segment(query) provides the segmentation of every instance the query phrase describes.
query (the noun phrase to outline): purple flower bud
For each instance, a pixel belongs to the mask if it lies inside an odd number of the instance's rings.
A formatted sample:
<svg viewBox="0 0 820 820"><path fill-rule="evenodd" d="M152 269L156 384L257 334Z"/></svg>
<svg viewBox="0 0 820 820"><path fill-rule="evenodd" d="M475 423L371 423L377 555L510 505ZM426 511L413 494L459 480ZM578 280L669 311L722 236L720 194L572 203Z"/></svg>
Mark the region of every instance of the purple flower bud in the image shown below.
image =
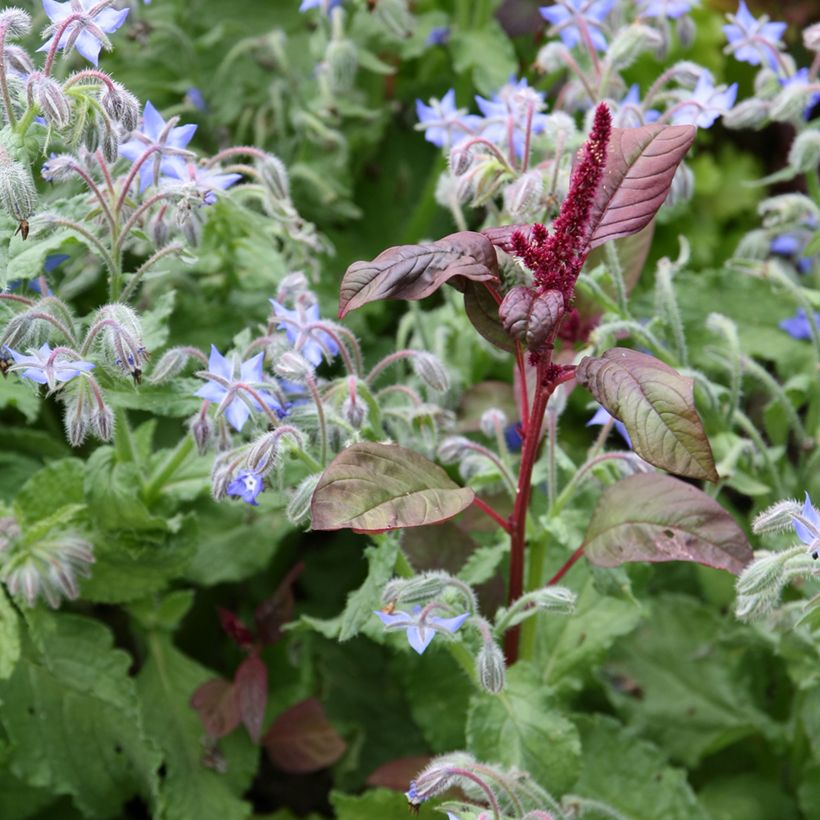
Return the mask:
<svg viewBox="0 0 820 820"><path fill-rule="evenodd" d="M0 11L0 29L6 30L6 36L15 39L20 39L30 33L31 29L31 16L24 10L14 7L9 7Z"/></svg>
<svg viewBox="0 0 820 820"><path fill-rule="evenodd" d="M120 124L126 132L134 131L139 123L139 114L140 106L137 98L118 82L114 82L110 89L107 85L100 97L102 107L109 117Z"/></svg>
<svg viewBox="0 0 820 820"><path fill-rule="evenodd" d="M68 126L71 116L71 104L60 83L39 71L35 71L29 75L27 83L27 94L29 105L36 105L48 123L58 129L62 129Z"/></svg>
<svg viewBox="0 0 820 820"><path fill-rule="evenodd" d="M213 432L213 423L207 413L199 412L191 420L189 424L189 428L200 455L204 455L207 451Z"/></svg>

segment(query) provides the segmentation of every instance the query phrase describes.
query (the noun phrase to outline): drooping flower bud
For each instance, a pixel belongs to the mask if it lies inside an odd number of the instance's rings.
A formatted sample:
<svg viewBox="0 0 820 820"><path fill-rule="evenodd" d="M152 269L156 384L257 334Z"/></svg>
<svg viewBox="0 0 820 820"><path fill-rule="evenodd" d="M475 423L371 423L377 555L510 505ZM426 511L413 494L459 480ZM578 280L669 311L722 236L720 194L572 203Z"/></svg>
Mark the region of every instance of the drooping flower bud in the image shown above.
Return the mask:
<svg viewBox="0 0 820 820"><path fill-rule="evenodd" d="M29 168L21 162L14 160L4 148L0 146L0 206L19 223L26 223L35 211L37 200L36 189Z"/></svg>
<svg viewBox="0 0 820 820"><path fill-rule="evenodd" d="M100 97L100 103L103 109L110 117L121 125L125 131L130 132L137 128L139 123L140 105L139 101L134 95L118 82L114 82L112 88L106 86Z"/></svg>
<svg viewBox="0 0 820 820"><path fill-rule="evenodd" d="M501 410L497 408L489 408L482 413L480 420L480 428L483 434L489 438L494 438L499 430L506 428L508 421L506 414Z"/></svg>
<svg viewBox="0 0 820 820"><path fill-rule="evenodd" d="M506 668L504 656L500 648L492 641L485 641L476 658L476 665L478 681L484 691L494 694L498 694L504 689L506 673Z"/></svg>
<svg viewBox="0 0 820 820"><path fill-rule="evenodd" d="M443 364L439 358L429 352L421 351L412 358L413 367L416 375L430 387L434 390L441 392L445 391L449 388L450 382L448 374Z"/></svg>
<svg viewBox="0 0 820 820"><path fill-rule="evenodd" d="M0 11L0 29L6 30L6 36L15 39L19 39L24 37L31 32L31 17L28 12L16 7L9 7Z"/></svg>
<svg viewBox="0 0 820 820"><path fill-rule="evenodd" d="M29 105L36 105L48 123L58 129L63 129L68 125L71 117L71 104L60 83L39 71L35 71L30 74L27 80L27 94Z"/></svg>
<svg viewBox="0 0 820 820"><path fill-rule="evenodd" d="M346 38L330 41L325 56L325 60L329 89L334 94L343 95L348 93L353 88L358 68L358 54L355 44Z"/></svg>
<svg viewBox="0 0 820 820"><path fill-rule="evenodd" d="M657 30L641 23L635 23L618 29L607 51L607 58L609 63L618 70L626 69L644 52L652 50L656 51L663 47L664 43L663 38Z"/></svg>
<svg viewBox="0 0 820 820"><path fill-rule="evenodd" d="M820 22L819 22L809 26L803 30L803 42L805 47L809 50L816 52L820 52Z"/></svg>
<svg viewBox="0 0 820 820"><path fill-rule="evenodd" d="M393 602L397 604L423 604L439 597L447 586L451 579L448 573L441 571L430 571L411 578L393 578L384 586L381 597L381 601L386 604Z"/></svg>
<svg viewBox="0 0 820 820"><path fill-rule="evenodd" d="M289 200L289 178L287 170L283 162L273 154L267 153L264 159L256 161L256 165L262 182L275 201Z"/></svg>
<svg viewBox="0 0 820 820"><path fill-rule="evenodd" d="M558 71L562 71L566 68L568 52L566 46L561 42L557 40L548 43L538 51L535 61L535 68L543 74L550 74Z"/></svg>
<svg viewBox="0 0 820 820"><path fill-rule="evenodd" d="M820 163L820 132L816 130L805 130L796 136L790 149L788 160L791 167L802 173L815 173Z"/></svg>
<svg viewBox="0 0 820 820"><path fill-rule="evenodd" d="M274 366L274 370L278 376L288 381L296 382L301 384L313 377L314 368L302 355L295 351L290 350L283 353Z"/></svg>
<svg viewBox="0 0 820 820"><path fill-rule="evenodd" d="M462 436L447 436L441 443L438 448L437 455L440 462L444 464L453 464L459 462L470 450L470 440Z"/></svg>
<svg viewBox="0 0 820 820"><path fill-rule="evenodd" d="M189 361L190 357L185 348L178 348L172 348L165 352L154 367L148 380L149 384L159 384L164 383L181 373Z"/></svg>
<svg viewBox="0 0 820 820"><path fill-rule="evenodd" d="M544 179L542 173L538 170L531 170L524 174L517 180L506 188L504 192L504 199L506 208L513 217L522 218L538 207L543 193L544 185Z"/></svg>
<svg viewBox="0 0 820 820"><path fill-rule="evenodd" d="M450 171L453 177L459 177L468 171L472 164L474 155L471 147L455 145L449 152L448 160Z"/></svg>
<svg viewBox="0 0 820 820"><path fill-rule="evenodd" d="M725 126L732 129L745 129L749 128L756 129L763 127L770 119L770 103L756 97L752 97L737 104L722 116L722 121Z"/></svg>
<svg viewBox="0 0 820 820"><path fill-rule="evenodd" d="M189 429L197 447L198 454L203 455L207 452L210 441L213 434L213 423L209 415L205 412L199 412L189 421Z"/></svg>
<svg viewBox="0 0 820 820"><path fill-rule="evenodd" d="M681 162L675 171L670 188L664 203L668 207L672 207L680 203L685 203L689 201L693 195L695 182L693 173L689 167L685 162Z"/></svg>
<svg viewBox="0 0 820 820"><path fill-rule="evenodd" d="M309 516L312 497L321 476L321 472L306 477L300 482L293 494L286 508L286 514L290 522L295 525L299 525L306 521Z"/></svg>
<svg viewBox="0 0 820 820"><path fill-rule="evenodd" d="M676 19L675 29L679 40L683 48L688 48L694 43L696 34L696 27L694 21L687 13Z"/></svg>

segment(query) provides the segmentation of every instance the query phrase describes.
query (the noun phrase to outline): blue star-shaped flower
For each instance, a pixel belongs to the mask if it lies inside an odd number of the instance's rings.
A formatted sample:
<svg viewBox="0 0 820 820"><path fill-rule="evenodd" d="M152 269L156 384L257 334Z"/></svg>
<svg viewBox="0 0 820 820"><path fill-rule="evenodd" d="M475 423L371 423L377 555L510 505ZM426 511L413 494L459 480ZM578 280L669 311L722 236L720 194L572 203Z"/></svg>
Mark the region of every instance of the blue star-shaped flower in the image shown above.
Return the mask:
<svg viewBox="0 0 820 820"><path fill-rule="evenodd" d="M772 238L770 245L771 253L790 259L801 274L808 273L813 267L815 255L806 256L802 254L813 234L814 226L806 222L807 231L797 230L785 232Z"/></svg>
<svg viewBox="0 0 820 820"><path fill-rule="evenodd" d="M598 425L603 426L612 420L614 428L626 443L628 447L632 448L632 444L631 439L624 424L620 421L614 418L603 406L599 406L595 414L587 421L586 426L594 426Z"/></svg>
<svg viewBox="0 0 820 820"><path fill-rule="evenodd" d="M298 300L295 310L291 310L273 299L269 299L276 316L281 319L278 326L285 331L288 341L294 346L302 336L302 341L298 351L307 361L315 367L319 365L324 358L324 349L327 349L331 356L337 355L339 351L338 345L329 334L317 328L308 331L303 335L302 331L306 327L320 321L319 308L318 302L306 305Z"/></svg>
<svg viewBox="0 0 820 820"><path fill-rule="evenodd" d="M523 156L526 140L526 131L529 121L533 134L539 134L544 131L549 121L549 117L541 112L545 105L543 94L529 87L526 78L517 81L513 77L489 100L479 96L474 97L478 106L484 116L481 131L483 137L501 147L507 147L511 134L515 154L519 158ZM530 111L533 111L530 123Z"/></svg>
<svg viewBox="0 0 820 820"><path fill-rule="evenodd" d="M187 153L186 148L196 132L197 126L193 124L174 127L165 121L149 100L144 107L142 128L134 132L129 140L121 145L119 151L122 156L134 162L153 146L157 148L152 158L142 164L140 168L140 192L144 190L163 174L179 179L187 178L186 164L183 158Z"/></svg>
<svg viewBox="0 0 820 820"><path fill-rule="evenodd" d="M709 128L719 116L726 114L733 107L737 93L737 82L722 91L717 90L714 86L712 76L709 71L703 70L690 97L674 107L670 121L672 125L692 124L702 128Z"/></svg>
<svg viewBox="0 0 820 820"><path fill-rule="evenodd" d="M647 123L655 122L661 113L654 109L646 111L642 107L640 99L640 90L637 83L632 85L627 93L620 102L615 116L614 123L617 127L625 128L630 127L639 127Z"/></svg>
<svg viewBox="0 0 820 820"><path fill-rule="evenodd" d="M222 173L216 168L206 168L187 162L181 170L176 163L167 169L167 176L177 178L184 182L191 182L202 192L204 205L212 205L218 200L214 190L225 190L243 178L239 173Z"/></svg>
<svg viewBox="0 0 820 820"><path fill-rule="evenodd" d="M804 523L796 518L792 518L792 523L796 533L802 542L808 546L812 558L817 559L820 554L820 514L814 507L809 496L808 492L806 492L804 505L802 509L802 517L808 522L808 526Z"/></svg>
<svg viewBox="0 0 820 820"><path fill-rule="evenodd" d="M43 0L43 7L52 24L46 33L55 32L37 51L48 51L57 35L56 30L68 17L79 13L84 16L67 26L60 38L57 50L63 50L79 28L74 46L81 55L97 67L99 54L103 45L109 45L104 35L112 33L121 27L129 13L128 9L117 10L105 7L99 8L102 4L97 0L72 0L72 2L57 2L53 0ZM89 14L95 7L99 9L93 14Z"/></svg>
<svg viewBox="0 0 820 820"><path fill-rule="evenodd" d="M425 131L425 139L438 147L451 147L476 132L477 126L481 123L481 118L474 115L468 115L465 110L456 108L455 90L450 88L441 99L432 98L427 105L420 99L416 99L416 111L421 129Z"/></svg>
<svg viewBox="0 0 820 820"><path fill-rule="evenodd" d="M57 384L66 382L80 375L81 372L87 372L95 368L94 363L74 360L60 351L54 355L50 346L46 343L36 350L30 349L28 355L24 355L10 348L5 348L15 362L10 369L15 371L22 370L22 378L29 379L39 384L47 384L50 390L54 390Z"/></svg>
<svg viewBox="0 0 820 820"><path fill-rule="evenodd" d="M642 15L650 17L677 19L688 13L694 6L698 5L699 0L641 0L640 9Z"/></svg>
<svg viewBox="0 0 820 820"><path fill-rule="evenodd" d="M803 308L798 308L794 316L788 318L779 322L779 327L795 339L800 340L807 340L811 339L811 328L808 316ZM814 314L815 323L820 325L820 312L815 311Z"/></svg>
<svg viewBox="0 0 820 820"><path fill-rule="evenodd" d="M730 22L722 27L729 44L724 51L733 55L737 60L756 65L766 62L772 69L777 70L781 38L787 27L787 23L779 22L770 23L766 14L758 19L751 15L744 0L740 0L737 14L726 15Z"/></svg>
<svg viewBox="0 0 820 820"><path fill-rule="evenodd" d="M302 0L299 9L300 12L304 12L314 8L320 8L324 9L325 13L329 14L332 9L342 4L343 0Z"/></svg>
<svg viewBox="0 0 820 820"><path fill-rule="evenodd" d="M260 353L240 364L240 372L237 379L235 372L235 363L222 356L216 347L212 345L207 373L204 378L209 378L208 373L217 376L195 392L196 396L218 404L231 397L223 412L228 421L237 431L241 431L250 416L252 406L257 412L263 410L258 401L246 392L241 392L239 385L246 384L252 386L257 394L282 418L287 412L273 395L267 391L256 386L264 382L263 363L264 353Z"/></svg>
<svg viewBox="0 0 820 820"><path fill-rule="evenodd" d="M261 475L250 470L244 470L238 473L228 486L226 491L228 495L240 497L246 503L253 506L258 506L257 498L264 488L264 483Z"/></svg>
<svg viewBox="0 0 820 820"><path fill-rule="evenodd" d="M596 51L606 51L607 43L603 30L603 24L615 5L615 0L559 0L555 5L540 7L540 15L551 24L554 32L558 33L565 46L571 49L585 40L582 29L586 29L590 42Z"/></svg>
<svg viewBox="0 0 820 820"><path fill-rule="evenodd" d="M392 613L376 610L375 614L381 619L387 630L406 629L409 645L419 654L423 653L435 636L436 632L444 632L455 633L469 616L469 612L450 618L444 618L428 615L421 617L423 611L421 606L414 606L412 614L405 611L397 611Z"/></svg>

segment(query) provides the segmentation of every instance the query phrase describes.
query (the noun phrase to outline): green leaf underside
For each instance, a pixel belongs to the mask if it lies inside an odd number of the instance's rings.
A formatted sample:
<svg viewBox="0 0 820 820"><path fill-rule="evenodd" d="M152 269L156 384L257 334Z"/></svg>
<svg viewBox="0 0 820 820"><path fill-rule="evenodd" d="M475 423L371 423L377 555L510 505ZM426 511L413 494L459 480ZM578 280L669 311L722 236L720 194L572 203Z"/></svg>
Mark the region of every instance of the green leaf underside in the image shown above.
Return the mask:
<svg viewBox="0 0 820 820"><path fill-rule="evenodd" d="M437 523L451 518L468 507L475 497L472 489L460 487L452 481L443 469L419 454L398 446L367 442L356 444L340 453L324 472L315 490L311 506L312 528L319 530L332 530L346 528L374 532L406 527L413 527Z"/></svg>
<svg viewBox="0 0 820 820"><path fill-rule="evenodd" d="M479 334L494 346L506 352L515 353L515 342L504 329L498 313L498 306L494 298L482 284L467 280L464 291L464 307L466 316Z"/></svg>
<svg viewBox="0 0 820 820"><path fill-rule="evenodd" d="M660 474L641 474L625 478L607 488L599 499L585 536L585 556L595 565L609 567L637 561L659 562L672 561L690 561L738 574L752 558L752 551L744 533L729 514L713 499L695 487L672 477Z"/></svg>
<svg viewBox="0 0 820 820"><path fill-rule="evenodd" d="M585 357L578 366L576 375L579 383L586 387L606 410L625 425L632 440L634 451L651 464L674 473L692 478L713 481L718 479L709 442L694 405L692 379L681 375L672 368L651 356L625 348L612 348L599 357Z"/></svg>

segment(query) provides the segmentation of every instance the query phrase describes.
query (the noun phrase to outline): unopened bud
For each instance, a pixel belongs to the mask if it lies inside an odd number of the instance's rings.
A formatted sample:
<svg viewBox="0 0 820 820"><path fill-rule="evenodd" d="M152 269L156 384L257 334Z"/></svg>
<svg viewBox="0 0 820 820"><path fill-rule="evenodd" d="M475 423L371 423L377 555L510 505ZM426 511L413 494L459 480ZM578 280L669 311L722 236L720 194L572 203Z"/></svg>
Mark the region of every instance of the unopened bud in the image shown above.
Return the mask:
<svg viewBox="0 0 820 820"><path fill-rule="evenodd" d="M58 129L63 129L68 125L71 117L71 104L60 83L39 71L35 71L30 74L27 81L27 93L29 104L37 106L48 124Z"/></svg>
<svg viewBox="0 0 820 820"><path fill-rule="evenodd" d="M470 146L466 146L462 147L456 144L449 152L448 160L450 171L453 177L459 177L468 171L471 166L473 161L473 152Z"/></svg>
<svg viewBox="0 0 820 820"><path fill-rule="evenodd" d="M290 522L295 525L301 524L309 517L312 497L318 483L321 477L321 473L317 473L304 478L297 487L288 504L286 510L286 514Z"/></svg>
<svg viewBox="0 0 820 820"><path fill-rule="evenodd" d="M137 98L120 84L115 82L112 89L107 86L100 97L100 102L104 111L114 120L120 124L126 132L130 132L137 128L139 121L140 102Z"/></svg>
<svg viewBox="0 0 820 820"><path fill-rule="evenodd" d="M775 588L779 591L784 582L784 565L790 556L786 553L761 551L755 554L755 559L744 568L736 583L737 593L745 595L756 595Z"/></svg>
<svg viewBox="0 0 820 820"><path fill-rule="evenodd" d="M689 201L693 195L695 182L693 173L686 163L681 162L678 166L673 177L668 194L664 203L667 207L671 207L680 203L685 203Z"/></svg>
<svg viewBox="0 0 820 820"><path fill-rule="evenodd" d="M169 239L169 228L166 216L166 209L160 208L151 220L149 224L149 234L155 247L160 248L164 247L167 243Z"/></svg>
<svg viewBox="0 0 820 820"><path fill-rule="evenodd" d="M538 170L531 170L524 174L517 180L506 188L504 192L505 209L514 217L519 218L524 217L539 206L544 187L544 179L542 173Z"/></svg>
<svg viewBox="0 0 820 820"><path fill-rule="evenodd" d="M21 530L15 518L8 516L0 517L0 553L7 551L12 542L21 535Z"/></svg>
<svg viewBox="0 0 820 820"><path fill-rule="evenodd" d="M756 516L752 523L752 531L756 534L773 533L793 528L792 517L801 513L802 506L797 500L787 499L778 502Z"/></svg>
<svg viewBox="0 0 820 820"><path fill-rule="evenodd" d="M273 154L268 153L263 160L257 160L256 166L263 184L267 189L275 201L289 200L289 178L287 170L283 162Z"/></svg>
<svg viewBox="0 0 820 820"><path fill-rule="evenodd" d="M208 414L199 412L190 420L189 429L197 447L198 454L203 455L207 452L213 432L213 423Z"/></svg>
<svg viewBox="0 0 820 820"><path fill-rule="evenodd" d="M622 70L632 65L641 54L647 51L661 49L664 44L663 38L657 30L646 25L638 23L633 24L619 29L613 39L607 51L607 59L615 69Z"/></svg>
<svg viewBox="0 0 820 820"><path fill-rule="evenodd" d="M113 438L115 419L114 414L111 408L106 405L98 406L91 415L91 429L98 438L103 441L109 441Z"/></svg>
<svg viewBox="0 0 820 820"><path fill-rule="evenodd" d="M675 29L679 40L684 49L689 47L695 42L696 26L693 20L687 13L676 19Z"/></svg>
<svg viewBox="0 0 820 820"><path fill-rule="evenodd" d="M498 694L504 689L506 672L505 658L499 647L493 642L485 642L478 654L476 660L477 676L482 689L492 694Z"/></svg>
<svg viewBox="0 0 820 820"><path fill-rule="evenodd" d="M776 121L785 122L796 122L802 120L803 113L809 104L812 96L815 92L811 91L811 86L793 83L784 87L780 93L771 102L771 118Z"/></svg>
<svg viewBox="0 0 820 820"><path fill-rule="evenodd" d="M6 63L8 67L12 72L16 72L24 77L29 75L35 68L34 64L30 56L26 50L16 45L6 44L5 53Z"/></svg>
<svg viewBox="0 0 820 820"><path fill-rule="evenodd" d="M27 221L34 212L37 201L36 189L28 166L13 158L6 149L0 144L0 206L10 214L16 221L21 222Z"/></svg>
<svg viewBox="0 0 820 820"><path fill-rule="evenodd" d="M15 39L20 39L30 33L31 29L31 16L25 11L19 8L13 7L9 7L0 11L0 28L6 31L6 36Z"/></svg>
<svg viewBox="0 0 820 820"><path fill-rule="evenodd" d="M556 40L548 43L540 49L536 57L535 66L541 73L548 74L560 71L566 70L567 63L568 51L562 42Z"/></svg>
<svg viewBox="0 0 820 820"><path fill-rule="evenodd" d="M734 258L747 259L763 260L769 255L771 247L771 240L769 232L761 229L756 229L745 234L741 239L734 253Z"/></svg>
<svg viewBox="0 0 820 820"><path fill-rule="evenodd" d="M382 591L381 600L386 604L393 602L397 604L421 604L426 603L440 596L448 585L452 577L448 573L441 571L430 571L409 579L403 578L394 578L387 583Z"/></svg>
<svg viewBox="0 0 820 820"><path fill-rule="evenodd" d="M669 79L674 80L679 84L687 88L694 89L704 69L696 63L684 60L677 63L669 69Z"/></svg>
<svg viewBox="0 0 820 820"><path fill-rule="evenodd" d="M437 453L439 461L444 464L453 464L458 462L471 450L471 442L466 438L462 436L447 436L439 445Z"/></svg>
<svg viewBox="0 0 820 820"><path fill-rule="evenodd" d="M412 359L413 368L418 377L434 390L441 392L445 391L449 388L450 382L448 374L443 364L438 357L430 353L422 351L415 355Z"/></svg>
<svg viewBox="0 0 820 820"><path fill-rule="evenodd" d="M308 281L304 273L299 271L290 274L281 281L277 290L277 301L283 304L287 302L295 302L295 300L309 289Z"/></svg>
<svg viewBox="0 0 820 820"><path fill-rule="evenodd" d="M104 127L101 131L99 146L104 158L108 162L113 164L117 159L119 155L119 141L116 135L111 129Z"/></svg>
<svg viewBox="0 0 820 820"><path fill-rule="evenodd" d="M495 438L497 430L502 430L507 426L508 422L506 414L501 410L497 408L490 408L481 414L480 423L480 428L483 434L489 438Z"/></svg>
<svg viewBox="0 0 820 820"><path fill-rule="evenodd" d="M313 376L314 370L311 364L302 355L295 351L285 351L276 363L274 369L277 375L286 380L300 383L304 383Z"/></svg>
<svg viewBox="0 0 820 820"><path fill-rule="evenodd" d="M819 22L809 26L803 30L803 42L806 49L816 52L820 52L820 22Z"/></svg>
<svg viewBox="0 0 820 820"><path fill-rule="evenodd" d="M536 591L527 597L531 605L541 611L546 611L558 614L568 615L574 613L577 597L569 588L552 585Z"/></svg>
<svg viewBox="0 0 820 820"><path fill-rule="evenodd" d="M75 394L66 401L64 415L64 426L68 443L73 447L80 447L85 440L90 430L92 409L90 403L90 398L80 382Z"/></svg>
<svg viewBox="0 0 820 820"><path fill-rule="evenodd" d="M792 168L802 173L816 173L820 160L820 131L814 130L805 130L796 136L789 151L788 161Z"/></svg>
<svg viewBox="0 0 820 820"><path fill-rule="evenodd" d="M147 381L151 384L160 384L168 381L182 372L188 362L190 357L184 348L172 348L164 353L152 370L151 374Z"/></svg>
<svg viewBox="0 0 820 820"><path fill-rule="evenodd" d="M61 154L49 158L43 165L41 169L41 175L46 181L53 182L65 181L74 177L77 163L76 159L72 156L68 154Z"/></svg>
<svg viewBox="0 0 820 820"><path fill-rule="evenodd" d="M347 39L331 40L328 46L325 57L329 85L331 92L342 95L347 93L353 88L358 67L358 56L355 44Z"/></svg>
<svg viewBox="0 0 820 820"><path fill-rule="evenodd" d="M265 434L258 438L252 445L247 458L247 465L249 470L259 474L264 475L271 471L276 464L278 452L279 438L278 434L274 431Z"/></svg>
<svg viewBox="0 0 820 820"><path fill-rule="evenodd" d="M764 227L775 227L784 224L803 221L807 215L812 215L816 213L816 207L810 198L800 193L789 193L767 198L758 205L758 212L763 218Z"/></svg>
<svg viewBox="0 0 820 820"><path fill-rule="evenodd" d="M357 396L348 395L342 404L341 411L343 417L354 430L360 430L367 417L368 410L367 406L362 399Z"/></svg>
<svg viewBox="0 0 820 820"><path fill-rule="evenodd" d="M401 39L406 39L412 36L415 28L415 19L408 9L408 0L379 0L373 11L373 18L382 24L386 31Z"/></svg>
<svg viewBox="0 0 820 820"><path fill-rule="evenodd" d="M756 97L752 97L739 103L722 116L722 121L725 126L732 129L757 129L762 127L769 121L770 113L770 103Z"/></svg>

